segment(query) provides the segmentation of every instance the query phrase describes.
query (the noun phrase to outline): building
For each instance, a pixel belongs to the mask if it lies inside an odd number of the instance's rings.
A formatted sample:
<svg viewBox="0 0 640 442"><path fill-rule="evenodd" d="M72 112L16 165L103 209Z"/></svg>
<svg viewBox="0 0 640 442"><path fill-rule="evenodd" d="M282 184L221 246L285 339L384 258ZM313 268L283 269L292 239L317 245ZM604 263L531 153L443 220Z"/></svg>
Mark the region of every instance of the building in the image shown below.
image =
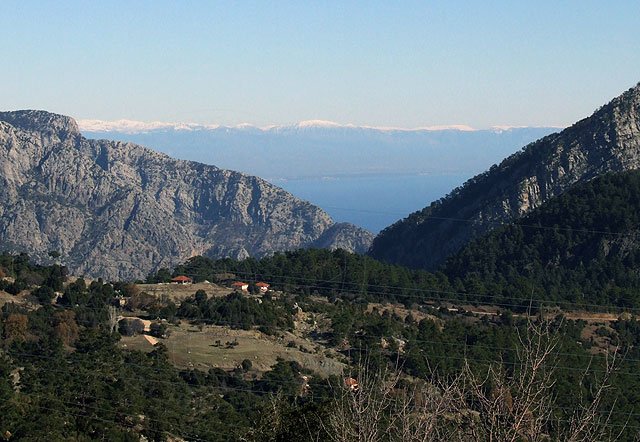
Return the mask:
<svg viewBox="0 0 640 442"><path fill-rule="evenodd" d="M237 289L243 291L248 291L249 284L244 282L237 281L232 283L232 288Z"/></svg>
<svg viewBox="0 0 640 442"><path fill-rule="evenodd" d="M176 284L192 284L193 280L187 276L181 275L171 279L171 283Z"/></svg>
<svg viewBox="0 0 640 442"><path fill-rule="evenodd" d="M355 379L351 377L348 377L344 379L344 383L345 387L346 388L351 391L356 391L359 389L359 385L356 379Z"/></svg>
<svg viewBox="0 0 640 442"><path fill-rule="evenodd" d="M259 289L260 293L266 293L268 290L270 286L268 283L262 282L258 282L254 285Z"/></svg>

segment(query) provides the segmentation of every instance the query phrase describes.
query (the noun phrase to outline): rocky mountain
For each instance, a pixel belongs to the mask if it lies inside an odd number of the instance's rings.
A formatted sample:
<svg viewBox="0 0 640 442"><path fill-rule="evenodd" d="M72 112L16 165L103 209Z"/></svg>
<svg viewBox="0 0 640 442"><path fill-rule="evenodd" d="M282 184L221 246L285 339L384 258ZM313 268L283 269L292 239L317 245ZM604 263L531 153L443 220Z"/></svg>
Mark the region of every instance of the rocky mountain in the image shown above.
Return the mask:
<svg viewBox="0 0 640 442"><path fill-rule="evenodd" d="M442 199L383 230L375 239L369 252L375 258L412 267L435 269L449 256L459 250L472 239L499 225L519 218L551 198L561 194L577 183L585 182L605 173L638 169L640 165L640 83L599 109L591 116L558 133L552 134L526 146L519 152L509 157L486 172L471 179Z"/></svg>
<svg viewBox="0 0 640 442"><path fill-rule="evenodd" d="M202 254L217 257L263 256L276 251L316 246L331 248L344 247L354 251L365 251L373 238L370 233L349 224L337 224L322 210L259 178L194 162L177 160L135 144L83 138L72 118L41 111L0 112L0 248L10 251L25 251L40 260L47 260L49 251L61 252L61 260L73 273L110 278L138 278L157 268L175 265L194 255Z"/></svg>
<svg viewBox="0 0 640 442"><path fill-rule="evenodd" d="M462 126L427 127L410 129L345 125L322 121L306 121L294 125L258 127L248 125L226 126L158 122L77 120L80 130L88 138L104 138L149 146L174 158L196 161L259 176L276 185L323 208L336 220L352 223L377 233L398 219L399 214L407 214L444 195L467 178L483 171L525 145L560 129L547 127L497 127L478 129Z"/></svg>

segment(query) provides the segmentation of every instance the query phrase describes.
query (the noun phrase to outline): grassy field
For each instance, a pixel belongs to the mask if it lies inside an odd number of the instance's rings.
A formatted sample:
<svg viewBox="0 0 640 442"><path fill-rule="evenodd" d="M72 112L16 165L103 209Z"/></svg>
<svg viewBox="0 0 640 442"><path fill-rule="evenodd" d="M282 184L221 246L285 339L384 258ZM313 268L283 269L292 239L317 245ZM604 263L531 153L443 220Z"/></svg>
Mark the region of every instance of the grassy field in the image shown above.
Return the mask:
<svg viewBox="0 0 640 442"><path fill-rule="evenodd" d="M342 355L304 337L313 331L330 330L330 322L321 316L311 316L307 313L295 318L295 333L281 332L278 337L267 336L256 330L235 330L219 326L192 326L185 321L179 326L171 326L170 338L159 340L167 346L172 363L179 368L193 368L205 371L213 367L231 370L239 366L244 359L251 360L253 369L251 374L258 376L272 367L279 358L295 361L325 377L332 374L340 374L344 367ZM141 290L158 297L179 302L199 290L203 290L210 296L225 296L232 293L232 289L214 284L199 283L188 285L164 284L142 284L138 286ZM593 344L592 353L601 352L610 347L609 339L596 333L599 328L617 320L619 315L611 314L574 311L563 313L567 319L584 320L588 325L583 332L583 338L590 339ZM430 319L441 325L442 321L424 311L408 309L400 304L372 303L368 307L368 312L389 312L404 318L410 314L417 320ZM460 311L472 312L471 321L479 321L482 316L495 316L501 314L497 306L464 306L447 306L452 315ZM154 347L144 336L123 337L121 343L129 348L149 351ZM558 311L548 312L549 318L554 318ZM317 298L315 302L327 302L325 298ZM237 342L235 346L225 344Z"/></svg>
<svg viewBox="0 0 640 442"><path fill-rule="evenodd" d="M252 372L257 375L270 369L276 362L278 358L298 362L301 366L312 370L324 377L341 373L345 365L338 360L343 358L339 353L308 340L286 332L277 337L268 336L256 330L234 330L218 326L205 326L201 328L183 322L180 326L170 326L171 334L169 338L160 340L168 349L170 359L178 368L193 368L205 371L213 367L229 370L239 366L245 358L252 362ZM122 337L121 344L127 348L148 351L152 350L152 345L141 335L131 337ZM236 347L226 346L227 342L237 342ZM220 345L215 344L220 340Z"/></svg>
<svg viewBox="0 0 640 442"><path fill-rule="evenodd" d="M223 297L233 292L233 289L217 285L212 283L180 284L166 284L139 284L137 285L140 290L160 298L170 299L174 301L180 301L192 295L199 290L204 290L208 296Z"/></svg>

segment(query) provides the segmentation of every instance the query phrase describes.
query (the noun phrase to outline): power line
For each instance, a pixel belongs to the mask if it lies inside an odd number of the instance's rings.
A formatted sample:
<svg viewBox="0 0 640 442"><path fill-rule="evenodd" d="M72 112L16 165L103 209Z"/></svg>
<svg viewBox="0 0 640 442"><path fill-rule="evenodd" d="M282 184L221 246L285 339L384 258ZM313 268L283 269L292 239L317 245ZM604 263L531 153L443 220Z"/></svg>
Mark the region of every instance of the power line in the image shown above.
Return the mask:
<svg viewBox="0 0 640 442"><path fill-rule="evenodd" d="M382 289L378 291L367 290L367 294L377 295L382 298L391 296L399 300L406 299L416 299L430 301L441 301L459 303L475 303L473 297L483 299L503 299L505 296L468 292L414 287L394 286L389 286L378 284L368 284L367 287ZM335 283L336 278L329 280L314 278L292 276L244 271L229 270L225 268L211 267L206 270L213 272L231 272L237 275L251 277L257 274L268 280L286 279L278 284L290 284L297 280L302 289L337 290L331 287L327 287L319 284L324 283ZM553 300L542 298L528 298L519 298L524 302L550 306L557 305L568 305L578 307L589 307L613 310L617 310L621 313L632 311L640 311L640 307L622 307L569 301ZM464 296L468 298L446 298L426 297L422 295L396 294L388 293L392 290L436 294L448 296L453 295ZM498 306L523 308L521 304L503 302L499 303L483 304L487 306ZM341 286L361 287L362 283L350 282L343 280ZM341 290L342 293L361 295L361 290ZM200 274L187 272L182 275L199 278Z"/></svg>

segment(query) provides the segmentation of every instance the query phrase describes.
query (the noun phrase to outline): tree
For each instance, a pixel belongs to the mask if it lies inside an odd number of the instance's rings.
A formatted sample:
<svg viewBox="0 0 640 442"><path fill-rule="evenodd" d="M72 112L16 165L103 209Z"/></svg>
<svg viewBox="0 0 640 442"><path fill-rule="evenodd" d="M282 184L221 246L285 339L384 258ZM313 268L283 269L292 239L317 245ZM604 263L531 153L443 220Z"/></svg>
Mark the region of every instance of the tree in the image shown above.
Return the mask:
<svg viewBox="0 0 640 442"><path fill-rule="evenodd" d="M155 337L162 338L166 338L169 336L170 332L169 332L167 324L166 324L162 322L153 322L150 326L150 334Z"/></svg>
<svg viewBox="0 0 640 442"><path fill-rule="evenodd" d="M170 270L166 268L161 268L154 274L153 272L148 275L145 282L149 284L165 283L170 282L172 276Z"/></svg>
<svg viewBox="0 0 640 442"><path fill-rule="evenodd" d="M79 336L79 330L74 311L70 310L65 310L57 313L54 316L54 323L55 321L54 331L56 335L64 344L69 346L73 345Z"/></svg>
<svg viewBox="0 0 640 442"><path fill-rule="evenodd" d="M28 325L28 319L27 315L17 313L9 314L4 322L3 330L5 342L9 344L10 343L16 341L24 341L26 337L27 333Z"/></svg>
<svg viewBox="0 0 640 442"><path fill-rule="evenodd" d="M56 265L51 266L49 274L44 283L47 286L51 288L55 291L62 291L64 287L64 283L66 280L68 275L68 271L66 267L55 264Z"/></svg>
<svg viewBox="0 0 640 442"><path fill-rule="evenodd" d="M368 358L359 364L352 375L358 384L358 389L340 387L330 406L329 417L323 425L333 441L368 441L383 440L418 442L458 440L485 440L502 442L562 440L576 442L615 440L622 432L620 428L613 429L608 425L612 412L601 413L599 407L609 388L609 378L615 367L615 359L608 362L599 383L593 384L591 397L579 405L568 419L556 419L553 415L556 398L553 393L555 381L557 349L559 339L550 322L540 319L528 321L526 329L520 333L515 363L511 364L493 363L481 370L473 368L466 359L462 370L452 377L444 378L432 373L430 383L419 381L409 382L402 380L398 366L371 368ZM580 382L586 381L590 369L586 369Z"/></svg>
<svg viewBox="0 0 640 442"><path fill-rule="evenodd" d="M55 295L54 290L50 287L43 285L31 293L37 298L39 303L45 305L50 304Z"/></svg>
<svg viewBox="0 0 640 442"><path fill-rule="evenodd" d="M248 372L252 367L253 365L250 359L244 359L241 363L241 367L244 372Z"/></svg>
<svg viewBox="0 0 640 442"><path fill-rule="evenodd" d="M119 331L121 335L128 336L132 336L136 334L144 333L144 323L140 319L136 318L124 318L119 321Z"/></svg>

